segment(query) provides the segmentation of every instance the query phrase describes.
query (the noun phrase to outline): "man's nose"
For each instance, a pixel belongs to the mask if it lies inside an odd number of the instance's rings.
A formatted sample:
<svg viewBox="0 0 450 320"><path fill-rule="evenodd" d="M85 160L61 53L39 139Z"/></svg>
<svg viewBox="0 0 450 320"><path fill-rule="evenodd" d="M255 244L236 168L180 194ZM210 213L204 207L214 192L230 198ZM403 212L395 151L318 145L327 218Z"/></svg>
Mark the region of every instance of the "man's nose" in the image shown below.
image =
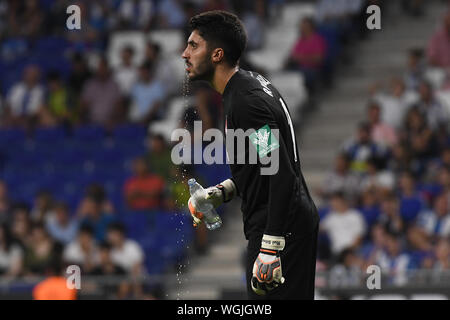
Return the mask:
<svg viewBox="0 0 450 320"><path fill-rule="evenodd" d="M188 52L187 47L183 52L181 56L183 59L188 59L188 54L187 50Z"/></svg>

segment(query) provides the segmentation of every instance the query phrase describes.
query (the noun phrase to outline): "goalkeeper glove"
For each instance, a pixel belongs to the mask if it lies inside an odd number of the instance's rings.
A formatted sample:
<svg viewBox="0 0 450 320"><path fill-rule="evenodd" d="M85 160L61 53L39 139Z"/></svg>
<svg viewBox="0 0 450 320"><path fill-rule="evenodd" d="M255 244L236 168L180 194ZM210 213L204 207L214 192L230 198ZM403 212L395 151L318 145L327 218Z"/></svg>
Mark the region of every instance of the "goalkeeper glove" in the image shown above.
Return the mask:
<svg viewBox="0 0 450 320"><path fill-rule="evenodd" d="M195 199L199 202L205 201L213 205L214 208L216 208L222 204L231 200L235 196L236 192L236 187L234 183L231 179L228 179L215 186L210 187L206 189L205 199ZM202 221L203 217L203 213L197 210L191 196L188 201L188 206L192 217L194 221L194 226L199 225Z"/></svg>
<svg viewBox="0 0 450 320"><path fill-rule="evenodd" d="M281 260L279 254L284 249L285 243L284 237L264 235L262 241L260 252L254 263L252 274L251 285L253 291L259 295L264 295L268 292L283 284L285 280L282 276Z"/></svg>

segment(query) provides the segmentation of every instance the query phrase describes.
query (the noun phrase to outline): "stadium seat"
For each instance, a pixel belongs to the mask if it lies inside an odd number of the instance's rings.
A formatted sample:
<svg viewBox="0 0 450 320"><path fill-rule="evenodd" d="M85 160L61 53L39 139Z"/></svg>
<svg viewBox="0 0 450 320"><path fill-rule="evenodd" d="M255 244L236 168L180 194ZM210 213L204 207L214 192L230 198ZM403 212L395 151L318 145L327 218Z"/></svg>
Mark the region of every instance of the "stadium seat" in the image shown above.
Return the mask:
<svg viewBox="0 0 450 320"><path fill-rule="evenodd" d="M1 149L6 148L6 149L14 145L18 144L23 143L26 138L26 132L22 129L17 128L14 128L10 129L4 129L0 130L0 147Z"/></svg>
<svg viewBox="0 0 450 320"><path fill-rule="evenodd" d="M147 132L146 127L140 125L130 124L125 124L127 125L122 125L115 128L113 132L113 135L116 141L130 141L137 140L141 141L145 139Z"/></svg>
<svg viewBox="0 0 450 320"><path fill-rule="evenodd" d="M66 131L64 127L58 126L59 127L49 128L39 128L35 130L34 134L34 138L37 143L50 144L52 144L60 142L64 140L66 136Z"/></svg>
<svg viewBox="0 0 450 320"><path fill-rule="evenodd" d="M84 125L86 126L81 126L76 128L73 133L73 139L77 141L85 143L89 143L95 141L102 141L106 134L104 128L100 126L92 125Z"/></svg>
<svg viewBox="0 0 450 320"><path fill-rule="evenodd" d="M154 30L148 34L149 40L153 41L159 44L161 48L161 53L164 55L176 52L178 52L183 44L184 38L182 30L169 30Z"/></svg>

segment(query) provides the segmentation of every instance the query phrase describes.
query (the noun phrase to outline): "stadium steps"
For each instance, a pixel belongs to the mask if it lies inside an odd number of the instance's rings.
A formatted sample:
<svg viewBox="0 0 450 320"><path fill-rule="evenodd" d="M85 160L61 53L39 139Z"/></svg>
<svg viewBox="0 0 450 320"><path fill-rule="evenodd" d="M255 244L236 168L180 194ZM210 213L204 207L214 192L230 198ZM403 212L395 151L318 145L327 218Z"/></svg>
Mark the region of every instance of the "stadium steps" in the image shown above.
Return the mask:
<svg viewBox="0 0 450 320"><path fill-rule="evenodd" d="M370 31L369 39L354 48L353 54L354 58L353 64L338 71L335 88L323 96L319 107L302 125L299 144L302 166L305 177L312 188L318 187L327 171L331 168L336 154L344 141L351 137L355 130L357 123L365 119L365 110L369 96L369 88L371 84L377 81L387 82L392 75L401 76L405 69L408 50L417 47L425 47L429 38L435 29L443 10L443 4L434 2L428 8L427 15L421 19L414 18L403 15L398 16L392 11L386 20L382 20L382 31Z"/></svg>

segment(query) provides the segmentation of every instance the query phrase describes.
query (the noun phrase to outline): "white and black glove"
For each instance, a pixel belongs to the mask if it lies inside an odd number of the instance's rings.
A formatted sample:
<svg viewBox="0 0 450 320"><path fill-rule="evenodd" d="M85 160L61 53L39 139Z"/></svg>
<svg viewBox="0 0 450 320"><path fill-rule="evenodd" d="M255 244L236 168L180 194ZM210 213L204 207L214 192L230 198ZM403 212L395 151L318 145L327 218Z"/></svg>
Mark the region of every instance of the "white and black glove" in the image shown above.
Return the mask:
<svg viewBox="0 0 450 320"><path fill-rule="evenodd" d="M251 285L253 291L259 295L264 295L277 287L285 281L282 275L281 261L279 255L285 246L285 241L284 237L279 236L263 235L260 252L254 263L252 274Z"/></svg>
<svg viewBox="0 0 450 320"><path fill-rule="evenodd" d="M229 201L233 199L236 194L236 187L234 183L231 179L228 179L215 186L209 187L205 189L206 192L205 199L199 201L205 201L211 203L215 209L222 204ZM192 217L194 222L195 227L201 223L203 218L203 213L200 212L195 208L194 203L191 199L191 196L188 201L188 206Z"/></svg>

